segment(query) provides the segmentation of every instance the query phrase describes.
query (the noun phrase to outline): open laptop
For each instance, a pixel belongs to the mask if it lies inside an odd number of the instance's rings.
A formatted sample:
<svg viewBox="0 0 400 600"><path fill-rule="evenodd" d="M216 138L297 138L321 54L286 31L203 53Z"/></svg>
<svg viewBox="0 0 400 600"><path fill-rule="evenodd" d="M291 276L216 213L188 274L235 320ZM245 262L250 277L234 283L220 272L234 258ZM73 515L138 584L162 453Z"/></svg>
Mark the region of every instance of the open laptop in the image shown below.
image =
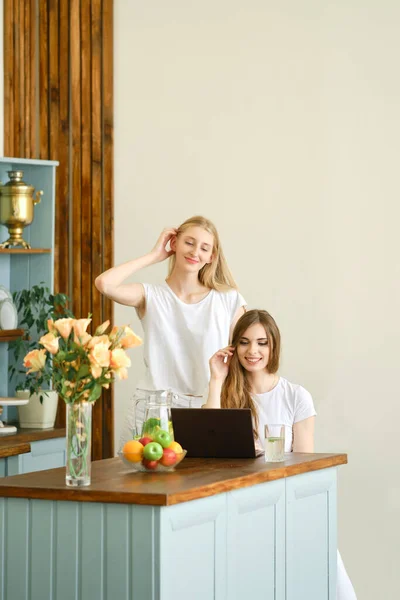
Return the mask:
<svg viewBox="0 0 400 600"><path fill-rule="evenodd" d="M171 412L175 438L187 452L187 457L211 458L254 458L263 452L256 452L253 431L253 426L250 409L220 409L172 408Z"/></svg>

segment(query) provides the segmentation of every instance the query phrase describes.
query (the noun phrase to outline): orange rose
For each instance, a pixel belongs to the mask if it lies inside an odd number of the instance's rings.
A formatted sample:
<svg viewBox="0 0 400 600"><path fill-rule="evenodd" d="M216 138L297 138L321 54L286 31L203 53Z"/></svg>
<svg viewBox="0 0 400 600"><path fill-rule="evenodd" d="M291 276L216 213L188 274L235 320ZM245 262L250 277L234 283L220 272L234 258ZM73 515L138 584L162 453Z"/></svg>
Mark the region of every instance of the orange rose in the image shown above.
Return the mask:
<svg viewBox="0 0 400 600"><path fill-rule="evenodd" d="M97 336L99 336L105 333L105 332L108 328L110 324L110 322L111 321L107 320L96 329L95 334Z"/></svg>
<svg viewBox="0 0 400 600"><path fill-rule="evenodd" d="M122 368L116 369L114 371L115 375L121 380L129 378L128 377L128 373L126 368L124 367L120 367Z"/></svg>
<svg viewBox="0 0 400 600"><path fill-rule="evenodd" d="M143 342L141 338L135 334L131 328L127 326L125 326L123 336L120 341L122 348L127 348L140 346Z"/></svg>
<svg viewBox="0 0 400 600"><path fill-rule="evenodd" d="M111 354L108 348L108 343L98 342L92 349L89 355L90 362L91 362L94 368L99 367L106 368L110 366L110 362ZM96 369L96 373L98 373L98 369ZM98 378L101 375L97 375Z"/></svg>
<svg viewBox="0 0 400 600"><path fill-rule="evenodd" d="M50 332L57 333L57 329L55 328L53 319L48 319L47 321L48 331Z"/></svg>
<svg viewBox="0 0 400 600"><path fill-rule="evenodd" d="M92 364L90 368L91 372L92 375L94 379L99 379L97 378L101 377L102 371L102 367L98 365L94 364Z"/></svg>
<svg viewBox="0 0 400 600"><path fill-rule="evenodd" d="M131 361L129 357L123 349L118 349L118 348L111 351L110 367L114 370L131 366Z"/></svg>
<svg viewBox="0 0 400 600"><path fill-rule="evenodd" d="M102 343L106 345L108 349L111 344L111 342L109 339L107 335L102 335L100 336L96 336L92 337L92 338L88 344L89 349L90 348L94 348L98 343Z"/></svg>
<svg viewBox="0 0 400 600"><path fill-rule="evenodd" d="M75 321L75 320L71 318L62 318L64 319L59 319L54 322L54 325L57 330L64 339L68 339L69 336L72 330L73 325Z"/></svg>
<svg viewBox="0 0 400 600"><path fill-rule="evenodd" d="M44 368L46 360L46 350L42 349L43 350L34 350L28 353L24 358L24 367L29 369L27 373L31 373L40 371Z"/></svg>
<svg viewBox="0 0 400 600"><path fill-rule="evenodd" d="M87 318L88 319L78 319L73 322L73 327L75 335L75 341L77 341L76 338L80 338L81 337L85 334L88 327L91 322L91 319Z"/></svg>
<svg viewBox="0 0 400 600"><path fill-rule="evenodd" d="M120 379L125 379L128 377L127 368L131 366L131 361L130 359L123 349L118 349L118 348L111 351L111 357L110 366L114 372L116 376Z"/></svg>
<svg viewBox="0 0 400 600"><path fill-rule="evenodd" d="M75 333L74 340L74 342L79 345L86 347L87 345L89 348L89 345L91 341L93 338L92 337L89 333L85 332L80 336L78 338Z"/></svg>
<svg viewBox="0 0 400 600"><path fill-rule="evenodd" d="M53 355L57 354L57 353L59 349L59 337L55 335L54 334L53 332L49 332L49 333L45 335L40 338L39 343L48 351Z"/></svg>
<svg viewBox="0 0 400 600"><path fill-rule="evenodd" d="M121 328L117 326L114 326L109 334L109 338L113 341L114 341L119 332Z"/></svg>

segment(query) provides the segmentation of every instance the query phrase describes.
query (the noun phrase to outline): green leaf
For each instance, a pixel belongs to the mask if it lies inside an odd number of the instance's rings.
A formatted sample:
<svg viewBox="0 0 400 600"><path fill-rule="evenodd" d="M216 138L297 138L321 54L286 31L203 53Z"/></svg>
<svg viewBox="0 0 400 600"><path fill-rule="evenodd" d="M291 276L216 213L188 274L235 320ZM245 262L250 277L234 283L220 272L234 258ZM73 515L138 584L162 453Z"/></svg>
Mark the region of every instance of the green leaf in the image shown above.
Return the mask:
<svg viewBox="0 0 400 600"><path fill-rule="evenodd" d="M83 378L87 377L90 373L90 368L89 366L84 364L83 366L82 364L78 371L76 376L77 380L83 379Z"/></svg>
<svg viewBox="0 0 400 600"><path fill-rule="evenodd" d="M100 396L102 391L102 386L97 383L96 383L93 388L89 396L88 400L89 402L93 402L97 400Z"/></svg>

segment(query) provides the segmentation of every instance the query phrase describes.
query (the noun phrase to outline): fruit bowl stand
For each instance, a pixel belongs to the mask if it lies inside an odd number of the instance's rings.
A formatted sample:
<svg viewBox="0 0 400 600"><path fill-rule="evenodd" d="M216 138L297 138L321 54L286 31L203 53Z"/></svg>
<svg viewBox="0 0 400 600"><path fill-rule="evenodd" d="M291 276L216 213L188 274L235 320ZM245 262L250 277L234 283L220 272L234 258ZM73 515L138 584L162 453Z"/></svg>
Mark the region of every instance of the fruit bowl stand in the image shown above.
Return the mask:
<svg viewBox="0 0 400 600"><path fill-rule="evenodd" d="M0 397L0 417L3 411L3 406L20 406L28 404L29 399L21 399L13 397ZM0 437L2 435L16 434L18 428L12 425L7 425L3 423L0 418Z"/></svg>

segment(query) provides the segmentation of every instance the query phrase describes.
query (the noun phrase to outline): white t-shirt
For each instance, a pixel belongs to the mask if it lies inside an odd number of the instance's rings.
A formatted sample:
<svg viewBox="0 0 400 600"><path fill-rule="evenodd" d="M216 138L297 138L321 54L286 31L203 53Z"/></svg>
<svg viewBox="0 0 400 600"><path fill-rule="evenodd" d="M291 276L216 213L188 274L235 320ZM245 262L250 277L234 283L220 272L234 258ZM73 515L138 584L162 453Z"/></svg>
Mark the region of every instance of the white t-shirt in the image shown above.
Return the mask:
<svg viewBox="0 0 400 600"><path fill-rule="evenodd" d="M146 369L145 381L138 386L148 389L171 389L181 394L203 395L210 377L209 359L217 350L228 345L231 324L239 308L246 305L244 298L234 289L222 292L212 290L198 303L188 304L180 300L166 282L160 285L144 284L146 303L146 311L142 321L144 332L144 358Z"/></svg>
<svg viewBox="0 0 400 600"><path fill-rule="evenodd" d="M293 439L293 425L298 422L316 415L316 413L311 395L306 389L299 385L291 383L286 378L280 377L278 383L271 391L261 394L252 395L258 410L259 421L258 428L259 440L264 446L264 426L267 424L281 424L285 425L285 452L291 452Z"/></svg>

